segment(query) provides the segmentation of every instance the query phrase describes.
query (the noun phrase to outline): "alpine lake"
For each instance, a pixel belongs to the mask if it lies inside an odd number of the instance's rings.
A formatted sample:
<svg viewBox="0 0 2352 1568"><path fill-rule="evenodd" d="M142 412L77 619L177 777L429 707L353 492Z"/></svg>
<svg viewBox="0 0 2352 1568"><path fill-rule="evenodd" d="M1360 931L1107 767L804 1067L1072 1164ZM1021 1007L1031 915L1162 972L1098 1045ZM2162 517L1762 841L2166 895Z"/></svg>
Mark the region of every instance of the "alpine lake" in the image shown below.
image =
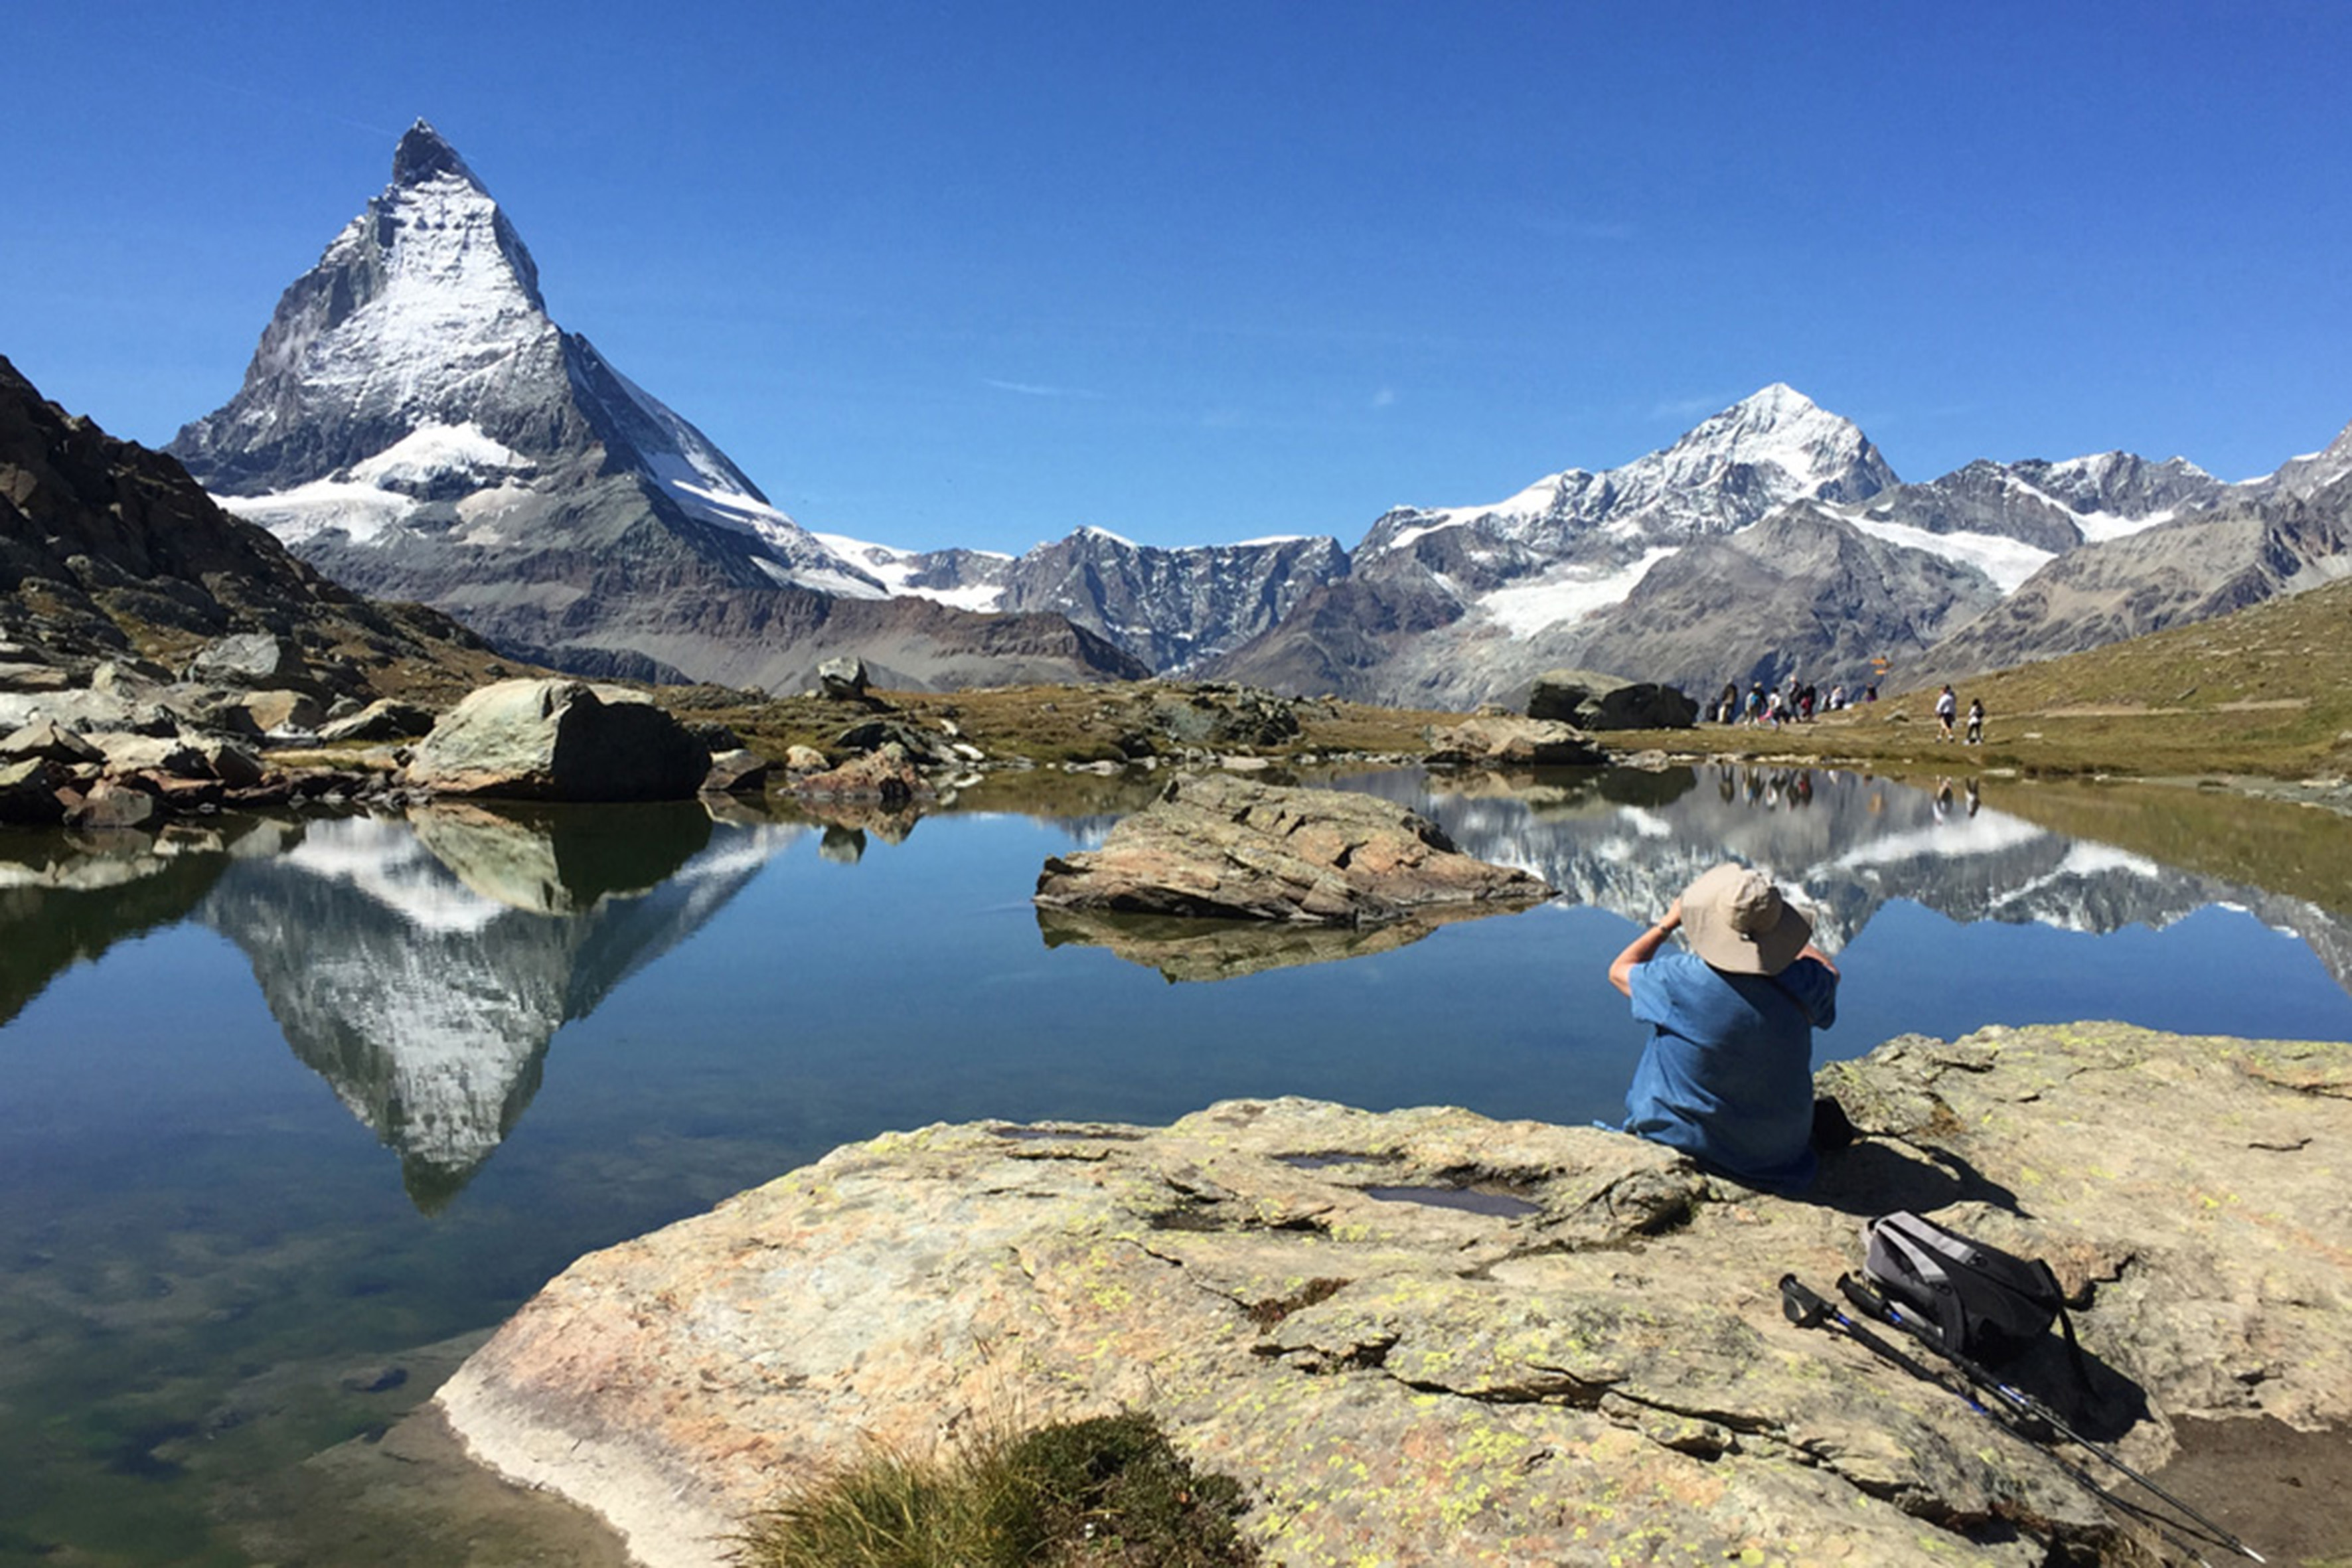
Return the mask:
<svg viewBox="0 0 2352 1568"><path fill-rule="evenodd" d="M993 779L923 816L815 821L746 807L420 808L406 817L206 818L114 842L0 835L0 1565L607 1563L618 1548L582 1515L475 1474L420 1405L486 1333L576 1257L691 1214L850 1142L938 1121L1082 1120L1160 1123L1223 1099L1299 1094L1374 1109L1453 1103L1500 1117L1614 1121L1643 1036L1604 978L1608 960L1697 872L1727 857L1762 866L1803 897L1845 976L1824 1058L1856 1055L1905 1032L1950 1038L1987 1025L2109 1017L2184 1033L2352 1040L2352 823L2327 812L2192 790L1989 782L1927 789L1847 772L1711 766L1493 776L1398 771L1305 779L1412 803L1472 854L1534 870L1562 894L1538 909L1438 926L1322 931L1041 916L1028 898L1045 857L1091 846L1156 789L1151 779L1045 773Z"/></svg>

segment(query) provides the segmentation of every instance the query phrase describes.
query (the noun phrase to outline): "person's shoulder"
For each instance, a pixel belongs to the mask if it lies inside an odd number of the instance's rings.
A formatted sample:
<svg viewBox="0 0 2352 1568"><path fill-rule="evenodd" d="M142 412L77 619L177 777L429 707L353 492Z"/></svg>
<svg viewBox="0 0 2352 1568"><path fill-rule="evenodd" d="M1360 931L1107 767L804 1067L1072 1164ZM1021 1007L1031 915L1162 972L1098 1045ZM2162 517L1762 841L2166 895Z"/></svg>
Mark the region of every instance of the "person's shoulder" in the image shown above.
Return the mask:
<svg viewBox="0 0 2352 1568"><path fill-rule="evenodd" d="M1781 973L1782 982L1801 990L1818 993L1834 991L1838 983L1838 974L1826 964L1810 956L1802 956L1791 963Z"/></svg>
<svg viewBox="0 0 2352 1568"><path fill-rule="evenodd" d="M1634 966L1632 973L1634 984L1646 986L1661 994L1670 994L1685 988L1692 981L1695 970L1706 970L1704 962L1686 951L1669 947L1660 951L1647 962Z"/></svg>

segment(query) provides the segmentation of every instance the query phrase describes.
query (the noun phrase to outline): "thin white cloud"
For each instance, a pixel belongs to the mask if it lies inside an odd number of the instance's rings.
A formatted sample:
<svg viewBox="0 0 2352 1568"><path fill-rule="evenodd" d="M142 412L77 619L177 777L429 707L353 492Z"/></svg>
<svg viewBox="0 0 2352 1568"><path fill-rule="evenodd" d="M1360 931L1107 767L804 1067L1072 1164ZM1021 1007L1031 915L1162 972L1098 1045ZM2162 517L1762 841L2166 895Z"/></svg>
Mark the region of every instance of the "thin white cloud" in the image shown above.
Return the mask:
<svg viewBox="0 0 2352 1568"><path fill-rule="evenodd" d="M1649 417L1654 420L1685 420L1698 418L1721 412L1738 401L1738 395L1709 395L1662 400L1651 406Z"/></svg>
<svg viewBox="0 0 2352 1568"><path fill-rule="evenodd" d="M1385 409L1395 405L1399 400L1399 395L1393 387L1383 386L1375 392L1370 400L1370 405L1377 409Z"/></svg>
<svg viewBox="0 0 2352 1568"><path fill-rule="evenodd" d="M1105 395L1097 391L988 378L983 378L985 385L1025 396L1097 401L1103 400Z"/></svg>

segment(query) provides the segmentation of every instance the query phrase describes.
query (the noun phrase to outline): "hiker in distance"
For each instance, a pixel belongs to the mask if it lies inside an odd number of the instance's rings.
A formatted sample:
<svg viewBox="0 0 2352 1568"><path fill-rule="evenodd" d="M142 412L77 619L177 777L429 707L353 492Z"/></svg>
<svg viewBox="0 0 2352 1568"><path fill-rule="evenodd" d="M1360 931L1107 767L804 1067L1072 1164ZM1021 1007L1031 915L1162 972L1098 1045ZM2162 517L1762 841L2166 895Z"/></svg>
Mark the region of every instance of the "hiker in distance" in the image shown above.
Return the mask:
<svg viewBox="0 0 2352 1568"><path fill-rule="evenodd" d="M1954 729L1958 708L1956 694L1949 684L1945 684L1935 702L1934 709L1938 726L1937 741L1948 742L1955 739Z"/></svg>
<svg viewBox="0 0 2352 1568"><path fill-rule="evenodd" d="M1683 1151L1704 1164L1751 1185L1781 1190L1802 1188L1815 1176L1816 1110L1811 1074L1812 1031L1833 1025L1839 971L1811 942L1811 926L1763 872L1724 862L1695 879L1662 920L1635 938L1611 963L1609 981L1631 1000L1633 1016L1653 1028L1627 1094L1626 1131ZM1832 1102L1824 1102L1822 1141L1829 1147L1843 1142L1830 1128L1844 1124ZM1661 951L1679 930L1690 951Z"/></svg>

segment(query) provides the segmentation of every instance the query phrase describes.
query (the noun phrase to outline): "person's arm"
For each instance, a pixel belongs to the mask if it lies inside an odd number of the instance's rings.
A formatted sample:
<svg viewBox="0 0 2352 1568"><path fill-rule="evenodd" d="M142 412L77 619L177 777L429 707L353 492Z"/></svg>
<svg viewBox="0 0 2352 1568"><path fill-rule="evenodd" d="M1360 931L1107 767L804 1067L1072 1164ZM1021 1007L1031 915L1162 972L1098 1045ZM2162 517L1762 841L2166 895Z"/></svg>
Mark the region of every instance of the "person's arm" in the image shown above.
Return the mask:
<svg viewBox="0 0 2352 1568"><path fill-rule="evenodd" d="M1637 966L1649 962L1675 930L1679 927L1682 918L1680 901L1678 897L1664 918L1647 929L1630 942L1612 963L1609 971L1610 983L1629 999L1632 994L1632 972Z"/></svg>
<svg viewBox="0 0 2352 1568"><path fill-rule="evenodd" d="M1840 977L1840 972L1830 957L1812 944L1809 943L1798 954L1799 959L1810 958L1827 969L1832 977Z"/></svg>

